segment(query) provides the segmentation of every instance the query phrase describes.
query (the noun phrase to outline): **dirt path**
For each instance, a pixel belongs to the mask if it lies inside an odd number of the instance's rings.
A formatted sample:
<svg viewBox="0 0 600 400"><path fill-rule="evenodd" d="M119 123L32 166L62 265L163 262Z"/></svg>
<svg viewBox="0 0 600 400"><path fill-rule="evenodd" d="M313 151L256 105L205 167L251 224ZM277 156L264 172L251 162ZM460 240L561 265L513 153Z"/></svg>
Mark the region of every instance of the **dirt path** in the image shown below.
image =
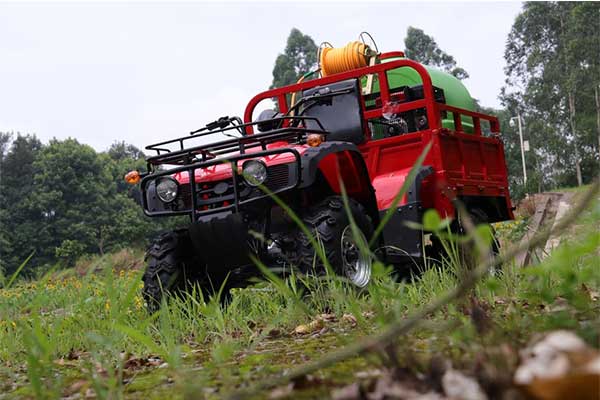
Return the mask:
<svg viewBox="0 0 600 400"><path fill-rule="evenodd" d="M558 221L565 216L572 205L575 196L575 192L549 192L535 194L521 201L519 208L534 209L526 234L522 237L522 243L526 243L531 237L544 228L556 225ZM544 247L530 248L525 252L521 253L516 260L518 266L522 267L526 266L535 261L543 260L546 257L560 244L561 237L557 236L551 236Z"/></svg>

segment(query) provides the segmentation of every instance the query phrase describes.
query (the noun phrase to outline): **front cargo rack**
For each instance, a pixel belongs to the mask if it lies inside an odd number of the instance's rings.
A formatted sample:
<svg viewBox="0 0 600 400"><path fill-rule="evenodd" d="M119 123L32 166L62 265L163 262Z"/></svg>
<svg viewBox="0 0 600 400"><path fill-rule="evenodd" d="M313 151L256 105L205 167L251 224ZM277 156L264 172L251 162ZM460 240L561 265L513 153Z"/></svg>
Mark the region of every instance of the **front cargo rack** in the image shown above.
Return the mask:
<svg viewBox="0 0 600 400"><path fill-rule="evenodd" d="M327 135L328 133L318 119L314 117L296 116L283 116L264 121L258 121L241 124L236 124L220 129L215 129L154 144L147 146L146 150L156 151L157 155L146 158L149 171L162 164L185 166L195 162L212 160L224 155L234 153L245 154L246 150L253 148L260 148L264 151L269 143L280 141L286 141L297 144L304 144L309 134L316 134ZM221 133L228 136L227 131L247 132L246 127L267 123L273 124L277 123L281 127L257 134L246 134L241 136L206 144L185 148L184 142L201 137ZM178 144L179 150L171 150L165 146ZM319 129L307 128L306 121L312 121L311 126L317 126Z"/></svg>

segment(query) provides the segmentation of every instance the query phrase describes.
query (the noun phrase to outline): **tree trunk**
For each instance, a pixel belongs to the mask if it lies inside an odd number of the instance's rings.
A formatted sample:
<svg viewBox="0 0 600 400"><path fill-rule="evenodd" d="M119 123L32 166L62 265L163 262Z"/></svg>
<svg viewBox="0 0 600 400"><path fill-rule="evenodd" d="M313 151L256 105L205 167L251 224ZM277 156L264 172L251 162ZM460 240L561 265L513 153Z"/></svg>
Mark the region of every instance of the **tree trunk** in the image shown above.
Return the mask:
<svg viewBox="0 0 600 400"><path fill-rule="evenodd" d="M104 244L105 238L104 231L103 227L100 227L99 230L99 236L98 249L101 256L105 255L104 254Z"/></svg>
<svg viewBox="0 0 600 400"><path fill-rule="evenodd" d="M568 93L569 114L570 126L574 141L574 152L576 160L575 164L577 177L577 182L578 186L582 186L583 182L582 181L582 176L581 169L579 152L576 141L575 112L575 98L572 91Z"/></svg>
<svg viewBox="0 0 600 400"><path fill-rule="evenodd" d="M600 96L599 89L600 85L595 85L594 87L595 101L596 105L597 121L598 141L598 151L600 154Z"/></svg>

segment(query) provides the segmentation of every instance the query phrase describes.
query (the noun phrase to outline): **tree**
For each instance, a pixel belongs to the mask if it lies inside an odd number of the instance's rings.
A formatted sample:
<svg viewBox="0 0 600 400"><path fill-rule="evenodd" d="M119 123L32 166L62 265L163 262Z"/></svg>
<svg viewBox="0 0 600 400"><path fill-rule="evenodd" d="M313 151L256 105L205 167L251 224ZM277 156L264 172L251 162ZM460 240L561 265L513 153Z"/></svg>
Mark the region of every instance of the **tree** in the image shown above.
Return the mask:
<svg viewBox="0 0 600 400"><path fill-rule="evenodd" d="M548 186L559 186L579 184L589 180L596 174L599 157L600 137L600 100L596 106L595 98L600 82L600 4L594 3L547 2L529 2L524 4L523 11L517 16L508 38L505 52L507 80L502 92L503 103L514 110L518 109L524 117L530 139L540 160L540 169L546 171L544 178Z"/></svg>
<svg viewBox="0 0 600 400"><path fill-rule="evenodd" d="M118 245L130 245L144 241L147 231L151 229L149 223L145 220L141 209L129 195L127 191L119 191L117 183L123 180L124 171L120 171L115 161L106 153L96 153L91 147L78 143L74 138L61 141L53 140L44 147L34 165L37 171L34 178L35 188L30 205L42 218L38 228L40 234L38 239L40 255L50 260L59 255L67 255L67 259L71 260L84 253L102 253Z"/></svg>
<svg viewBox="0 0 600 400"><path fill-rule="evenodd" d="M143 170L145 166L144 154L134 146L122 142L113 144L107 152L100 153L74 139L60 141L55 139L44 145L34 136L17 136L8 149L12 135L0 133L0 268L0 273L11 274L32 251L34 255L23 272L29 274L34 270L58 262L64 267L72 266L82 254L103 253L123 246L141 246L159 231L171 229L182 220L176 218L159 220L146 217L139 203L140 191L138 187L125 184L123 178L126 172L133 169Z"/></svg>
<svg viewBox="0 0 600 400"><path fill-rule="evenodd" d="M11 133L5 132L0 132L0 162L1 164L6 154L11 141L13 135ZM0 168L0 173L1 175L2 171Z"/></svg>
<svg viewBox="0 0 600 400"><path fill-rule="evenodd" d="M440 49L434 39L430 36L425 34L423 30L409 26L407 30L407 34L405 40L405 53L406 57L432 67L437 67L451 74L459 79L466 79L470 76L464 69L457 66L457 63L453 57Z"/></svg>
<svg viewBox="0 0 600 400"><path fill-rule="evenodd" d="M118 193L127 193L127 195L141 205L141 192L139 186L134 186L126 183L123 178L124 174L133 170L143 171L146 167L145 158L145 154L139 149L133 145L121 141L113 143L108 150L107 153L111 160L110 167L113 178L116 183Z"/></svg>
<svg viewBox="0 0 600 400"><path fill-rule="evenodd" d="M112 159L118 161L127 160L131 160L136 161L145 159L145 154L139 149L135 146L122 141L120 142L116 142L112 144L107 152L108 156Z"/></svg>
<svg viewBox="0 0 600 400"><path fill-rule="evenodd" d="M5 256L10 245L9 237L7 228L8 216L8 210L4 207L7 203L5 199L5 194L2 185L4 166L4 161L7 154L8 147L12 138L12 134L3 132L0 132L0 278L3 277L6 271L7 263L3 256Z"/></svg>
<svg viewBox="0 0 600 400"><path fill-rule="evenodd" d="M33 164L42 147L41 142L33 135L23 135L18 134L6 152L7 145L12 135L3 134L1 139L3 149L0 163L0 264L6 273L12 273L20 263L24 261L35 248L33 235L36 233L39 216L31 211L28 206L34 186L35 169Z"/></svg>
<svg viewBox="0 0 600 400"><path fill-rule="evenodd" d="M286 47L283 54L279 54L276 59L273 71L273 80L271 88L274 88L296 83L298 79L308 72L316 68L317 64L317 46L311 37L303 34L300 30L293 28L288 37Z"/></svg>

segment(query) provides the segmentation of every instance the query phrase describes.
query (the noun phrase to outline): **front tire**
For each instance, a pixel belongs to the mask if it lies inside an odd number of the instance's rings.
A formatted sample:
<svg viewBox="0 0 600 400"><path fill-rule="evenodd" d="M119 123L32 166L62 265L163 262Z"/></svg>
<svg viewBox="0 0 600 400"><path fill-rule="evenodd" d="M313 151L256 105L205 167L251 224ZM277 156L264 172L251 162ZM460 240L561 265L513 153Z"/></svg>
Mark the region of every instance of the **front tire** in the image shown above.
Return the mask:
<svg viewBox="0 0 600 400"><path fill-rule="evenodd" d="M355 235L351 226L351 221L345 208L342 197L338 196L330 196L309 210L302 218L304 223L320 246L322 246L325 255L336 274L346 279L353 285L359 288L365 288L371 280L372 264L372 255L363 251L373 233L372 223L363 206L352 199L348 199L349 207L349 212L358 229ZM309 273L313 271L318 275L323 275L326 271L323 262L317 254L311 242L302 230L299 235L297 265L303 273Z"/></svg>
<svg viewBox="0 0 600 400"><path fill-rule="evenodd" d="M162 300L165 294L178 294L187 292L193 285L200 282L199 273L202 269L202 262L195 256L187 228L162 234L154 240L147 250L145 259L147 263L146 270L143 276L143 287L142 294L150 313L156 312L160 308Z"/></svg>

